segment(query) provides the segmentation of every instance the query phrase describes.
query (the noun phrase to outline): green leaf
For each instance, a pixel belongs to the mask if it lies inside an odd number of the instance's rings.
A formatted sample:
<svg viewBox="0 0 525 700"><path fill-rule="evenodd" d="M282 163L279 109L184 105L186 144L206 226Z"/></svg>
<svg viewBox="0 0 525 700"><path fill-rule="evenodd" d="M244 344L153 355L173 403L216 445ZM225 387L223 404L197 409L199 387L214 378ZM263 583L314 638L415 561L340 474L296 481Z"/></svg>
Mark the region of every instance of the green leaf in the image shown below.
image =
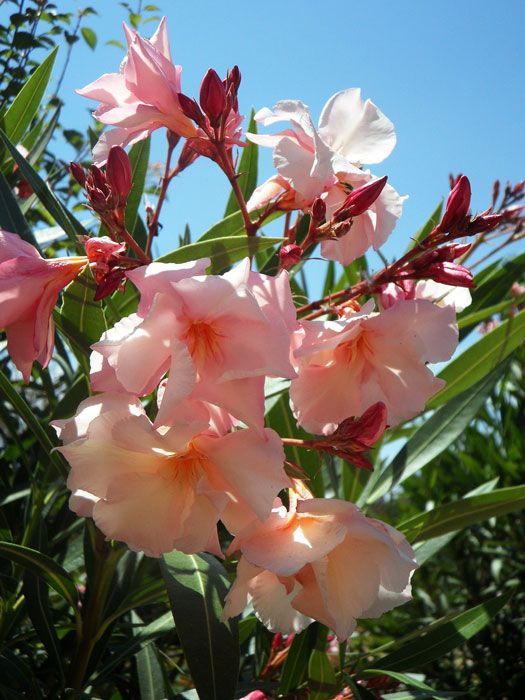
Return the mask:
<svg viewBox="0 0 525 700"><path fill-rule="evenodd" d="M299 634L295 635L286 657L281 676L281 681L279 687L279 694L287 694L299 687L305 677L311 653L316 645L318 625L310 625Z"/></svg>
<svg viewBox="0 0 525 700"><path fill-rule="evenodd" d="M425 683L411 676L391 670L367 669L359 673L359 676L363 678L382 676L386 675L406 685L425 691L430 694L426 697L442 698L443 697L458 697L466 694L462 692L453 692L451 693L445 692L444 696L440 691L438 691L432 688Z"/></svg>
<svg viewBox="0 0 525 700"><path fill-rule="evenodd" d="M440 536L447 533L459 530L487 519L525 508L525 485L496 489L492 492L458 500L419 514L401 523L398 527L412 543Z"/></svg>
<svg viewBox="0 0 525 700"><path fill-rule="evenodd" d="M467 326L463 319L500 302L508 293L513 282L519 279L525 270L525 252L510 260L499 261L489 266L476 275L475 280L477 287L471 290L472 302L465 310L458 315L458 319L460 326L463 330L460 336L465 337L467 333L466 329L472 325Z"/></svg>
<svg viewBox="0 0 525 700"><path fill-rule="evenodd" d="M311 653L308 664L308 678L309 700L328 700L328 698L332 698L337 691L335 672L327 656L326 652L315 648Z"/></svg>
<svg viewBox="0 0 525 700"><path fill-rule="evenodd" d="M50 461L57 470L62 478L67 476L68 470L65 462L60 453L54 451L55 445L50 438L31 409L22 396L18 393L1 369L0 371L0 393L13 407L15 411L26 424L49 458Z"/></svg>
<svg viewBox="0 0 525 700"><path fill-rule="evenodd" d="M49 586L59 594L76 612L78 604L78 593L74 582L68 573L50 557L34 549L10 542L0 542L0 557L7 559L25 568L43 578Z"/></svg>
<svg viewBox="0 0 525 700"><path fill-rule="evenodd" d="M464 391L483 378L521 344L525 336L525 310L521 312L503 322L496 328L485 335L444 368L439 377L447 382L445 387L428 402L427 408L434 408L445 403L458 394Z"/></svg>
<svg viewBox="0 0 525 700"><path fill-rule="evenodd" d="M408 671L412 669L419 669L426 664L441 657L469 639L490 623L491 619L500 611L510 598L513 593L505 593L472 608L440 622L433 624L430 630L422 629L415 640L405 643L377 661L373 662L374 666L398 672Z"/></svg>
<svg viewBox="0 0 525 700"><path fill-rule="evenodd" d="M24 240L33 245L38 249L38 244L23 215L16 199L10 186L2 172L0 172L0 227L9 232L16 233Z"/></svg>
<svg viewBox="0 0 525 700"><path fill-rule="evenodd" d="M453 531L443 535L415 544L414 548L416 560L420 568L428 559L433 557L437 552L445 546L457 535L459 531ZM465 495L464 498L484 493L488 493L494 490L500 478L495 478L477 487Z"/></svg>
<svg viewBox="0 0 525 700"><path fill-rule="evenodd" d="M173 630L173 618L171 612L167 612L141 629L135 628L133 637L124 644L113 647L113 652L110 658L106 661L104 665L100 664L97 668L96 672L90 678L91 683L99 682L103 678L107 676L113 669L126 660L150 640L164 635Z"/></svg>
<svg viewBox="0 0 525 700"><path fill-rule="evenodd" d="M136 144L130 149L129 156L132 168L132 180L133 184L127 200L125 217L126 229L135 235L135 227L137 220L138 212L144 189L149 161L150 149L150 137Z"/></svg>
<svg viewBox="0 0 525 700"><path fill-rule="evenodd" d="M83 271L64 289L62 305L59 310L60 320L59 330L73 341L75 348L80 348L85 355L89 355L91 345L99 340L101 336L108 328L103 304L93 300L96 287L90 268L86 266Z"/></svg>
<svg viewBox="0 0 525 700"><path fill-rule="evenodd" d="M246 232L244 226L244 221L241 212L237 211L227 216L212 226L203 234L199 237L198 242L226 237L239 236L245 236ZM282 216L284 212L275 212L266 219L266 224Z"/></svg>
<svg viewBox="0 0 525 700"><path fill-rule="evenodd" d="M442 452L462 434L484 404L506 368L506 364L501 364L482 379L464 392L456 396L438 410L419 428L378 476L373 474L365 490L370 494L359 502L372 503L419 470Z"/></svg>
<svg viewBox="0 0 525 700"><path fill-rule="evenodd" d="M164 677L156 648L154 642L150 642L143 647L136 655L137 671L139 686L141 700L157 700L167 697Z"/></svg>
<svg viewBox="0 0 525 700"><path fill-rule="evenodd" d="M439 203L432 213L429 218L426 222L416 233L413 238L415 243L420 241L430 234L430 232L440 223L443 207L443 200L439 202Z"/></svg>
<svg viewBox="0 0 525 700"><path fill-rule="evenodd" d="M512 298L484 308L479 311L462 316L458 321L458 327L461 329L472 327L484 320L494 315L503 313L525 302L525 294Z"/></svg>
<svg viewBox="0 0 525 700"><path fill-rule="evenodd" d="M182 247L157 259L161 262L180 263L199 259L208 256L212 262L208 272L215 274L223 271L228 268L234 263L247 256L252 256L258 252L268 249L281 242L282 238L258 237L232 236L213 239L200 240L195 243Z"/></svg>
<svg viewBox="0 0 525 700"><path fill-rule="evenodd" d="M48 84L58 49L56 46L37 68L27 81L12 103L4 116L4 127L6 135L13 143L17 144L37 112Z"/></svg>
<svg viewBox="0 0 525 700"><path fill-rule="evenodd" d="M95 33L92 29L85 27L81 28L81 33L83 38L89 47L93 50L96 48L97 42L97 37Z"/></svg>
<svg viewBox="0 0 525 700"><path fill-rule="evenodd" d="M65 207L61 203L55 196L44 181L36 172L29 163L17 150L3 131L0 129L0 138L7 147L13 158L18 165L21 174L28 182L48 213L53 217L58 225L62 227L74 245L75 248L79 248L77 237L79 235L87 235L87 231Z"/></svg>
<svg viewBox="0 0 525 700"><path fill-rule="evenodd" d="M247 202L257 185L258 171L258 145L248 141L248 145L242 148L242 154L237 171L237 181L245 200ZM225 217L239 210L239 205L236 196L232 190L225 211ZM255 111L252 107L249 123L246 131L253 133L257 133L257 125L254 118Z"/></svg>
<svg viewBox="0 0 525 700"><path fill-rule="evenodd" d="M224 599L228 588L228 581L224 567L212 556L207 554L189 555L174 551L160 559L161 571L165 581L178 635L199 696L203 700L231 700L235 692L239 667L239 653L237 624L234 620L220 622Z"/></svg>
<svg viewBox="0 0 525 700"><path fill-rule="evenodd" d="M23 593L26 600L26 605L29 616L38 635L46 649L52 668L58 670L62 684L64 683L63 655L59 643L49 604L49 590L42 577L26 570L23 580ZM34 539L31 544L41 550L45 544L45 536L43 527L39 527Z"/></svg>

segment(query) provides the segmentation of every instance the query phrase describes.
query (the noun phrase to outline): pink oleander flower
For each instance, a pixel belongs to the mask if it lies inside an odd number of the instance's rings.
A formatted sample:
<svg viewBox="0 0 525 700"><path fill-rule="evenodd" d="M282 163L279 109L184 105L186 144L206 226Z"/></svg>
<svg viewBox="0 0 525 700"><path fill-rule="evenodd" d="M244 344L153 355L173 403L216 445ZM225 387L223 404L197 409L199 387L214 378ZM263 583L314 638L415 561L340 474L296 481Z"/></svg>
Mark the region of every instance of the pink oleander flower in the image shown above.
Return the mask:
<svg viewBox="0 0 525 700"><path fill-rule="evenodd" d="M300 631L315 619L333 629L341 641L349 637L355 628L357 618L378 617L385 612L409 600L411 596L410 579L416 564L413 550L401 533L381 521L365 517L355 505L346 501L317 499L298 500L291 491L289 512L277 498L270 517L262 524L254 522L236 535L227 554L240 550L242 554L237 567L237 577L227 597L223 615L228 618L239 614L251 599L257 617L271 630L287 634Z"/></svg>
<svg viewBox="0 0 525 700"><path fill-rule="evenodd" d="M120 321L93 346L92 363L92 387L98 391L122 391L144 396L155 390L164 375L169 372L156 425L169 424L173 412L181 401L191 397L219 406L257 430L262 428L264 412L264 379L265 375L291 378L295 373L290 362L291 335L297 326L287 273L271 278L251 272L248 259L223 276L203 275L202 271L208 264L208 260L196 262L191 266L153 264L128 273L128 277L139 289L141 296L138 312Z"/></svg>
<svg viewBox="0 0 525 700"><path fill-rule="evenodd" d="M124 146L133 144L145 138L157 128L165 127L179 136L191 137L196 135L196 129L191 120L186 117L180 107L178 95L181 91L181 67L172 63L166 21L164 17L150 40L144 39L124 24L124 29L128 45L128 52L121 64L119 73L107 73L77 92L81 95L100 102L93 116L104 124L117 127L103 134L93 150L95 163L102 164L107 158L112 145Z"/></svg>
<svg viewBox="0 0 525 700"><path fill-rule="evenodd" d="M86 257L69 257L50 259L44 259L33 246L23 240L16 234L0 230L0 328L4 329L7 335L8 349L14 363L22 373L25 381L29 381L32 364L36 360L44 367L48 365L52 355L54 344L54 323L52 317L53 308L62 289L73 280L88 261Z"/></svg>
<svg viewBox="0 0 525 700"><path fill-rule="evenodd" d="M380 305L383 309L387 309L398 301L405 299L424 299L435 302L439 307L450 306L454 309L456 313L460 313L471 304L472 298L469 289L465 287L457 287L443 284L430 280L403 280L398 283L389 283L383 286L379 294Z"/></svg>
<svg viewBox="0 0 525 700"><path fill-rule="evenodd" d="M283 469L284 455L281 440L273 430L265 429L262 436L247 428L226 434L217 429L221 423L201 410L186 415L184 421L168 428L154 429L139 400L129 395L108 393L92 397L82 402L73 418L53 423L65 446L58 448L71 465L67 486L73 491L69 507L80 515L91 516L107 538L122 540L132 549L144 551L148 556L158 556L175 548L190 554L205 550L221 556L215 525L229 502L239 503L252 512L252 517L263 520L269 515L275 494L290 483Z"/></svg>
<svg viewBox="0 0 525 700"><path fill-rule="evenodd" d="M291 404L298 423L311 433L331 434L340 422L352 415L362 415L369 406L380 400L386 405L388 425L394 425L413 417L422 411L427 400L445 385L443 380L436 378L425 364L448 360L454 351L458 336L454 309L450 307L441 308L426 300L402 300L379 314L372 311L373 305L370 301L359 312L337 321L304 321L296 339L297 345L294 355L298 377L292 381L290 391Z"/></svg>
<svg viewBox="0 0 525 700"><path fill-rule="evenodd" d="M330 218L344 202L350 190L362 186L375 179L371 173L360 169L363 163L378 163L388 156L395 145L394 126L370 100L362 101L359 89L352 88L334 95L326 104L321 114L318 129L314 128L308 107L299 101L282 101L271 110L264 108L257 113L256 119L266 126L284 120L290 121L293 127L273 135L246 134L248 138L257 144L273 147L274 165L279 173L255 190L248 203L248 210L261 209L277 196L278 208L290 209L295 208L306 210L318 196L324 197L327 208L326 219ZM406 197L401 197L390 185L386 185L383 191L368 211L355 217L350 232L338 240L323 242L322 256L348 264L361 255L370 247L379 248L390 234L402 212L402 205Z"/></svg>

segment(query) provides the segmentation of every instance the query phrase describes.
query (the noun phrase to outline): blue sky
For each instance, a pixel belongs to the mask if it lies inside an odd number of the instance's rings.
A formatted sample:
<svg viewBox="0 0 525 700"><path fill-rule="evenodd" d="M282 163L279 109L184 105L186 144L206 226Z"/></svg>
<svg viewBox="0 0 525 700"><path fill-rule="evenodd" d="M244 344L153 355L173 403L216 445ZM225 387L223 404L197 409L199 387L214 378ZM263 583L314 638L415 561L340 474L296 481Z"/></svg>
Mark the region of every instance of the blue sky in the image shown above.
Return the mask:
<svg viewBox="0 0 525 700"><path fill-rule="evenodd" d="M283 98L301 99L310 106L315 121L325 101L335 92L348 87L362 87L363 97L370 97L395 124L399 143L390 158L372 169L378 175L388 174L390 183L402 194L410 195L402 218L387 247L388 256L404 249L409 236L418 228L448 189L448 172L464 172L472 181L474 209L488 205L494 179L517 181L525 176L524 99L522 68L525 62L522 33L525 22L525 2L510 0L497 7L487 0L377 2L272 0L259 4L234 1L219 3L208 0L195 3L156 0L168 22L174 62L183 65L183 91L197 95L200 80L210 65L222 73L237 62L243 75L240 97L241 108L247 115L251 107L271 106ZM62 123L82 130L89 122L92 103L74 93L74 88L83 86L105 72L116 71L123 54L119 47L104 45L109 38L123 40L121 23L126 11L116 2L92 0L91 4L100 14L86 22L98 34L98 45L94 53L81 41L74 48L72 62L61 93L66 102ZM173 247L187 220L195 237L221 217L228 192L227 179L210 163L201 159L174 184L164 215L162 253ZM260 180L272 174L270 150L262 149ZM164 139L157 133L153 153L154 159L162 159ZM59 8L71 9L85 3L57 1ZM157 23L143 25L142 33L149 37ZM66 53L63 48L57 62L57 74Z"/></svg>

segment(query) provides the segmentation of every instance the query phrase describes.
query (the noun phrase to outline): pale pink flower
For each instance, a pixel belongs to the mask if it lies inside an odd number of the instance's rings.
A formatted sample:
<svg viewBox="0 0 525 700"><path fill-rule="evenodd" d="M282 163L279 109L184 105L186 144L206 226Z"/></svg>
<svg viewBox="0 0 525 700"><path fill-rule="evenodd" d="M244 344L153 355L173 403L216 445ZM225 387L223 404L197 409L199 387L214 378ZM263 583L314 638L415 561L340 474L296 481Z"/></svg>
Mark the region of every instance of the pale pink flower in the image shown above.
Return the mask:
<svg viewBox="0 0 525 700"><path fill-rule="evenodd" d="M395 135L392 123L369 100L362 102L359 89L349 89L333 96L324 107L317 130L313 125L308 107L299 101L282 101L271 110L264 108L257 113L256 119L266 125L289 119L293 127L273 135L246 134L248 138L258 144L272 147L274 164L278 173L256 189L248 203L248 211L264 208L271 200L277 198L279 209L307 209L317 196L322 196L327 206L326 219L330 218L347 197L349 189L360 187L375 179L371 173L360 169L361 163L376 163L388 156L395 144ZM390 185L386 185L376 202L365 213L355 217L350 231L340 239L323 242L321 251L324 257L340 261L345 265L360 256L372 245L377 250L391 233L401 215L404 199Z"/></svg>
<svg viewBox="0 0 525 700"><path fill-rule="evenodd" d="M472 298L469 289L465 287L457 287L443 284L430 280L423 280L415 281L410 279L395 283L391 282L383 286L379 295L380 304L383 309L388 308L400 300L405 299L424 299L434 302L441 307L450 306L458 313L462 311L471 304Z"/></svg>
<svg viewBox="0 0 525 700"><path fill-rule="evenodd" d="M38 361L44 368L50 362L54 344L54 323L52 317L53 308L62 289L73 280L88 261L86 257L68 257L49 259L44 259L33 246L23 240L16 234L0 230L0 327L6 331L9 353L18 369L22 372L25 382L29 381L33 361Z"/></svg>
<svg viewBox="0 0 525 700"><path fill-rule="evenodd" d="M381 401L386 405L388 413L387 421L390 426L414 417L424 409L426 401L444 385L443 380L436 378L426 364L450 359L457 344L458 334L453 307L441 308L426 300L403 300L381 313L372 312L373 304L369 303L359 312L337 321L305 321L296 341L298 346L294 353L298 377L291 382L290 396L292 407L299 424L309 431L315 433L330 434L347 416L362 415L374 402Z"/></svg>
<svg viewBox="0 0 525 700"><path fill-rule="evenodd" d="M227 597L223 614L225 618L238 615L250 599L258 618L271 630L287 634L300 631L314 619L334 629L340 640L346 639L355 629L357 618L375 617L411 599L410 576L417 565L413 550L400 532L380 521L365 517L356 506L346 501L317 499L298 500L292 491L290 498L290 511L285 510L278 498L271 515L262 525L255 522L236 536L227 553L240 550L242 554L237 569L237 577Z"/></svg>
<svg viewBox="0 0 525 700"><path fill-rule="evenodd" d="M192 137L197 133L192 121L185 116L180 107L178 95L181 91L181 67L172 63L166 22L164 17L150 40L144 39L124 24L128 48L127 54L121 64L119 73L105 74L77 92L81 95L100 102L93 116L104 124L117 127L102 135L93 151L94 161L100 164L106 161L111 145L127 146L145 138L157 128L164 127L183 137Z"/></svg>
<svg viewBox="0 0 525 700"><path fill-rule="evenodd" d="M459 313L469 306L472 302L471 294L468 288L448 285L439 283L432 280L421 280L416 283L415 290L415 297L421 299L427 299L434 302L441 307L448 306L452 307L456 313Z"/></svg>
<svg viewBox="0 0 525 700"><path fill-rule="evenodd" d="M258 430L263 424L264 380L265 375L291 378L295 373L290 362L291 333L295 328L295 312L286 273L274 279L250 271L249 259L223 276L190 275L190 267L174 266L164 270L154 263L155 274L149 274L150 265L127 275L137 284L143 295L138 313L123 319L93 346L92 365L92 385L95 390L125 391L137 395L144 395L153 391L169 369L169 375L157 421L157 425L169 423L179 402L189 397L217 405Z"/></svg>
<svg viewBox="0 0 525 700"><path fill-rule="evenodd" d="M210 429L210 421L199 411L182 422L169 428L155 429L147 417L139 400L128 395L110 393L92 397L81 403L74 417L54 424L65 445L59 449L71 465L67 486L72 490L71 508L82 515L92 515L97 525L108 538L122 540L131 548L155 557L176 548L189 554L205 550L221 555L215 526L228 502L239 502L252 511L254 517L264 520L270 512L275 494L290 483L283 470L284 455L281 440L275 432L266 428L262 436L248 429L222 434L217 432L217 422Z"/></svg>

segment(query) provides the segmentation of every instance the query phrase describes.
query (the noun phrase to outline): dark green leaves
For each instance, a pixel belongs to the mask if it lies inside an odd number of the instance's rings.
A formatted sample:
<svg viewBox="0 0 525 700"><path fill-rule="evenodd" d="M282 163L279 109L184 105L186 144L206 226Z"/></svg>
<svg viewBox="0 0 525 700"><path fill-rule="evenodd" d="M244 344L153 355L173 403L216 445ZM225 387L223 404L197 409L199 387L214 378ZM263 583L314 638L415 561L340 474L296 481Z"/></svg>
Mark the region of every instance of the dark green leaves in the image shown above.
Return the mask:
<svg viewBox="0 0 525 700"><path fill-rule="evenodd" d="M49 81L58 49L54 48L51 52L38 67L27 81L7 111L4 116L4 129L7 136L14 144L18 143L37 112Z"/></svg>
<svg viewBox="0 0 525 700"><path fill-rule="evenodd" d="M2 130L0 130L0 138L7 147L13 159L19 166L20 172L30 185L38 198L48 212L63 229L67 234L75 247L78 247L77 235L86 235L87 232L71 213L64 207L51 191L47 185L27 161L20 153Z"/></svg>
<svg viewBox="0 0 525 700"><path fill-rule="evenodd" d="M487 625L496 614L508 601L511 594L506 593L445 620L439 621L430 626L428 630L422 629L418 635L413 641L409 641L374 663L374 667L402 672L420 668L424 665L444 655L473 636Z"/></svg>
<svg viewBox="0 0 525 700"><path fill-rule="evenodd" d="M525 508L525 485L496 489L489 493L473 496L455 501L417 515L401 524L399 528L412 543L425 540L455 531L490 518Z"/></svg>
<svg viewBox="0 0 525 700"><path fill-rule="evenodd" d="M87 45L93 50L96 48L97 42L97 37L95 33L92 29L86 27L82 27L81 32L82 36Z"/></svg>
<svg viewBox="0 0 525 700"><path fill-rule="evenodd" d="M180 552L174 551L164 556L160 563L162 574L165 580L176 627L200 700L231 700L236 688L239 666L238 634L236 621L221 622L220 618L228 584L224 569L214 557L208 554L196 555L186 555Z"/></svg>
<svg viewBox="0 0 525 700"><path fill-rule="evenodd" d="M78 603L78 593L75 584L67 572L50 557L36 550L10 542L0 542L0 557L8 559L17 564L31 571L44 579L48 585L56 591L61 596L76 610Z"/></svg>

